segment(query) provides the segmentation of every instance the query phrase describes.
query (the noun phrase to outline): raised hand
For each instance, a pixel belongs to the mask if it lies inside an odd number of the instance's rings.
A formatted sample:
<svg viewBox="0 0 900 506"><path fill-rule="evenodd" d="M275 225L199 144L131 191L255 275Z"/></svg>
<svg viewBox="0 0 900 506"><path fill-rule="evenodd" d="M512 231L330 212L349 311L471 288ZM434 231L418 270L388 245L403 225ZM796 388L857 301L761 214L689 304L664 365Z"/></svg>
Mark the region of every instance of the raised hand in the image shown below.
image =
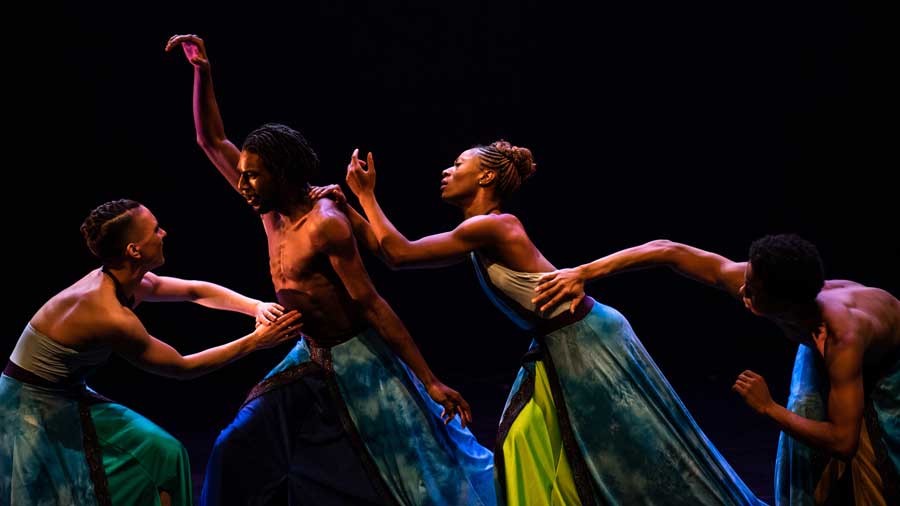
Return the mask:
<svg viewBox="0 0 900 506"><path fill-rule="evenodd" d="M579 270L572 268L570 269L563 269L546 274L538 280L538 285L534 290L539 294L531 300L542 312L554 307L560 303L571 299L570 312L574 313L578 305L585 296L584 287L585 282Z"/></svg>
<svg viewBox="0 0 900 506"><path fill-rule="evenodd" d="M180 45L182 48L186 57L191 64L198 68L205 70L209 70L209 62L203 40L196 35L192 34L186 35L173 35L166 44L165 51L169 52Z"/></svg>
<svg viewBox="0 0 900 506"><path fill-rule="evenodd" d="M441 417L445 424L449 424L457 414L460 416L460 424L465 428L472 420L471 410L468 404L458 392L438 381L436 381L427 387L428 394L432 399L443 407Z"/></svg>
<svg viewBox="0 0 900 506"><path fill-rule="evenodd" d="M262 325L268 325L274 322L284 314L284 308L280 305L276 303L263 302L259 302L256 307L255 318L257 326Z"/></svg>
<svg viewBox="0 0 900 506"><path fill-rule="evenodd" d="M358 159L358 149L354 149L350 162L347 168L346 182L353 193L359 198L366 194L370 194L374 193L376 175L373 156L371 152L368 153L366 162ZM368 170L365 169L368 165Z"/></svg>
<svg viewBox="0 0 900 506"><path fill-rule="evenodd" d="M774 404L766 383L763 377L752 371L746 370L740 374L731 390L740 394L751 408L761 414L767 414L767 412Z"/></svg>
<svg viewBox="0 0 900 506"><path fill-rule="evenodd" d="M285 341L299 337L302 324L299 320L301 314L295 309L284 314L271 324L257 326L255 331L251 335L254 345L254 349L264 349L273 347Z"/></svg>

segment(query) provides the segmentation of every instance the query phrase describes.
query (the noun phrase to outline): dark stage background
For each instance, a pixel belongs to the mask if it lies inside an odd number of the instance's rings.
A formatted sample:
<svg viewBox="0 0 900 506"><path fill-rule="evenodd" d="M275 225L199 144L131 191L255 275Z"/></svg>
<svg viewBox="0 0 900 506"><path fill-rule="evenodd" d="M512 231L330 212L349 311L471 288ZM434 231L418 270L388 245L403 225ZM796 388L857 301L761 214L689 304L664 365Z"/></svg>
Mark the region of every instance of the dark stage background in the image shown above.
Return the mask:
<svg viewBox="0 0 900 506"><path fill-rule="evenodd" d="M282 122L302 130L316 147L323 166L318 183L340 182L353 147L376 153L379 200L398 228L412 238L446 230L461 218L438 198L440 173L466 147L503 138L532 149L539 167L512 206L543 253L558 267L570 266L655 238L669 238L744 260L750 241L766 233L794 231L818 244L830 278L848 278L899 293L896 183L888 182L898 166L894 83L888 77L897 60L888 43L888 16L868 4L840 2L723 3L704 0L688 5L665 2L603 3L592 7L530 2L502 5L487 2L395 3L304 2L278 8L256 3L212 10L158 3L151 6L39 8L19 21L7 48L7 101L14 142L6 142L6 257L8 282L0 351L8 355L27 320L45 300L97 265L83 245L78 226L93 206L124 196L146 203L166 230L166 264L157 273L217 282L258 298L273 299L262 229L256 216L228 186L195 144L191 115L192 69L180 52L164 54L164 43L173 33L196 33L205 38L228 136L237 144L261 122ZM736 300L663 270L630 273L594 283L588 293L623 312L707 434L759 496L770 498L777 431L729 391L734 378L746 367L764 374L777 401L785 401L794 349L769 322L749 315ZM467 264L442 270L390 272L365 252L363 257L379 290L404 320L438 375L472 401L476 432L488 446L527 339L490 307ZM255 354L206 377L188 383L154 377L116 359L93 378L93 387L141 412L189 443L198 480L216 432L231 419L248 390L289 350L289 345ZM186 304L147 304L136 309L150 332L188 354L252 331L251 319Z"/></svg>

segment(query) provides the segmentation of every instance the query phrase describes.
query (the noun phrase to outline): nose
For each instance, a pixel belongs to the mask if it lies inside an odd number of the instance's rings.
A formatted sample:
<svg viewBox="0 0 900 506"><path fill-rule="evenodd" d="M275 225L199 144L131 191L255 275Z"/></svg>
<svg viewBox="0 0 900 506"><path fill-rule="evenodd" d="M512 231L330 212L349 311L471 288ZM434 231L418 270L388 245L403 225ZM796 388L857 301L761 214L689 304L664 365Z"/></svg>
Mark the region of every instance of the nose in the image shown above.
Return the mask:
<svg viewBox="0 0 900 506"><path fill-rule="evenodd" d="M240 174L239 177L237 184L238 189L240 190L244 189L248 187L248 184L244 174Z"/></svg>
<svg viewBox="0 0 900 506"><path fill-rule="evenodd" d="M160 228L160 234L162 238L166 237L167 236L167 232L162 228Z"/></svg>
<svg viewBox="0 0 900 506"><path fill-rule="evenodd" d="M454 167L449 167L445 169L441 172L442 177L446 177L449 176L453 168Z"/></svg>

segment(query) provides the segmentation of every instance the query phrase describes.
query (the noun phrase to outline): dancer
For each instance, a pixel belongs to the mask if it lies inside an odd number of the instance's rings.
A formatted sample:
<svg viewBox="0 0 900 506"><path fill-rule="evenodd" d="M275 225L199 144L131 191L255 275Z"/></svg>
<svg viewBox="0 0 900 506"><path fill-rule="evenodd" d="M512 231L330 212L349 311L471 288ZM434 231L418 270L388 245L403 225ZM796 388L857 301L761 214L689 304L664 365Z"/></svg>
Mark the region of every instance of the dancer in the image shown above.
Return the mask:
<svg viewBox="0 0 900 506"><path fill-rule="evenodd" d="M617 252L580 267L552 272L541 279L535 303L542 308L567 304L572 309L580 303L586 282L627 270L665 265L681 274L723 290L742 301L747 309L776 323L787 338L800 344L795 362L787 407L773 402L763 377L751 371L742 372L733 387L755 411L770 418L782 428L776 463L776 504L900 504L900 483L897 478L900 467L900 301L886 291L845 280L824 280L822 263L815 245L791 233L764 237L751 244L748 262L739 262L687 245L661 240Z"/></svg>
<svg viewBox="0 0 900 506"><path fill-rule="evenodd" d="M251 299L215 284L154 275L151 270L163 265L163 238L167 235L147 208L131 200L118 200L103 204L91 212L81 229L90 250L104 264L47 301L26 325L0 378L0 500L5 504L153 505L190 505L192 498L188 455L181 443L145 417L96 393L85 384L85 377L116 353L143 370L163 376L185 379L208 373L253 351L270 347L299 335L298 312L283 313L280 306ZM169 345L151 336L131 309L143 301L190 301L209 307L257 316L257 329L245 337L184 357Z"/></svg>
<svg viewBox="0 0 900 506"><path fill-rule="evenodd" d="M529 150L501 141L463 151L442 174L441 198L463 211L464 221L451 231L409 241L391 224L375 198L375 171L372 153L364 163L354 150L347 172L347 184L356 195L370 223L350 210L356 234L395 267L443 266L470 257L488 297L512 320L535 337L512 388L501 419L495 454L498 493L507 504L760 504L701 431L620 313L587 297L571 313L561 306L538 311L531 300L540 275L555 269L530 240L520 220L502 211L505 200L536 170ZM330 195L345 206L340 189L328 187L313 191L315 197Z"/></svg>
<svg viewBox="0 0 900 506"><path fill-rule="evenodd" d="M194 68L194 119L198 142L218 170L260 216L267 236L272 280L282 305L303 311L305 338L251 393L233 423L220 434L210 458L202 496L204 504L313 504L494 505L492 453L478 444L465 425L472 419L466 400L435 377L399 318L377 293L359 257L348 218L329 200L311 201L308 182L319 161L304 137L285 125L267 124L249 134L240 151L226 138L213 88L204 41L193 35L177 35L168 40L167 51L181 46Z"/></svg>

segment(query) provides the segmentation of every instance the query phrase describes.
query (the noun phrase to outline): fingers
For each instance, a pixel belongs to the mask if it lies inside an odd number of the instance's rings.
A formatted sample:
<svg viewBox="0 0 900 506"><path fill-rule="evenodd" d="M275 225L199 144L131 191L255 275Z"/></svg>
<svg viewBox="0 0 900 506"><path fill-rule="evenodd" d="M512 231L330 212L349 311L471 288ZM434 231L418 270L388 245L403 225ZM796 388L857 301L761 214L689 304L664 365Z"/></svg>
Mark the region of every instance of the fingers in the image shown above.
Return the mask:
<svg viewBox="0 0 900 506"><path fill-rule="evenodd" d="M331 184L326 186L318 187L312 187L309 192L310 199L319 199L333 193L337 193L341 188L336 184Z"/></svg>
<svg viewBox="0 0 900 506"><path fill-rule="evenodd" d="M761 379L762 377L756 373L750 370L745 370L739 375L739 379L743 379L749 381L758 380L756 379Z"/></svg>
<svg viewBox="0 0 900 506"><path fill-rule="evenodd" d="M301 315L298 311L292 310L276 320L275 325L281 328L287 327L299 319Z"/></svg>
<svg viewBox="0 0 900 506"><path fill-rule="evenodd" d="M202 44L202 39L193 34L188 34L184 35L173 35L167 42L165 50L169 51L180 44L185 42L189 42L198 44Z"/></svg>
<svg viewBox="0 0 900 506"><path fill-rule="evenodd" d="M540 291L538 295L532 299L532 303L536 305L544 304L548 300L555 295L558 291L562 289L561 285L560 284L553 282L546 284L543 287L539 286L536 290Z"/></svg>
<svg viewBox="0 0 900 506"><path fill-rule="evenodd" d="M582 294L573 299L573 300L570 306L570 310L571 314L575 314L576 310L578 306L584 298L584 294Z"/></svg>
<svg viewBox="0 0 900 506"><path fill-rule="evenodd" d="M539 293L545 289L545 285L557 277L558 271L548 273L544 275L538 279L538 285L535 290Z"/></svg>
<svg viewBox="0 0 900 506"><path fill-rule="evenodd" d="M562 286L557 286L537 298L542 300L540 302L540 311L545 311L555 306L563 300L567 293Z"/></svg>
<svg viewBox="0 0 900 506"><path fill-rule="evenodd" d="M461 423L464 428L470 424L472 419L471 409L466 400L460 396L459 401L458 412L460 417Z"/></svg>

